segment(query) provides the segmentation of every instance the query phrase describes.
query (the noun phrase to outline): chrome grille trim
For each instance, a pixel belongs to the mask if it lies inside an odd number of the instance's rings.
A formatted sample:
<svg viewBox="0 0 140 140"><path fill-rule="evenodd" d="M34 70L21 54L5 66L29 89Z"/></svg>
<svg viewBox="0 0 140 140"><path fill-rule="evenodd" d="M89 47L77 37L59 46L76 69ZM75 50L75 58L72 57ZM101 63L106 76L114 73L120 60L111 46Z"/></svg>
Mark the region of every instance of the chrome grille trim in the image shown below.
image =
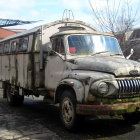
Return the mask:
<svg viewBox="0 0 140 140"><path fill-rule="evenodd" d="M140 93L140 79L134 79L136 80L132 79L134 80L117 80L117 81L119 88L118 92L122 94L129 94Z"/></svg>

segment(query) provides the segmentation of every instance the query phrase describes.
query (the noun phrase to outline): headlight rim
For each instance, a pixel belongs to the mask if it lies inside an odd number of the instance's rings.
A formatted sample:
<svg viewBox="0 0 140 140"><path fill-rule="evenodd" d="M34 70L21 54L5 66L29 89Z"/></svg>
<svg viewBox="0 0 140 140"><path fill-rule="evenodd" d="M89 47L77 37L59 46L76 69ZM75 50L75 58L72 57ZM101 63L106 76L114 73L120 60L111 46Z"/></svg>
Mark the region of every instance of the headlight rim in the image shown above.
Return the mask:
<svg viewBox="0 0 140 140"><path fill-rule="evenodd" d="M103 94L104 95L107 94L109 92L109 85L106 82L104 82L103 81L98 84L98 88L97 89L98 89L98 93ZM105 89L105 88L107 88ZM105 87L106 86L106 87Z"/></svg>

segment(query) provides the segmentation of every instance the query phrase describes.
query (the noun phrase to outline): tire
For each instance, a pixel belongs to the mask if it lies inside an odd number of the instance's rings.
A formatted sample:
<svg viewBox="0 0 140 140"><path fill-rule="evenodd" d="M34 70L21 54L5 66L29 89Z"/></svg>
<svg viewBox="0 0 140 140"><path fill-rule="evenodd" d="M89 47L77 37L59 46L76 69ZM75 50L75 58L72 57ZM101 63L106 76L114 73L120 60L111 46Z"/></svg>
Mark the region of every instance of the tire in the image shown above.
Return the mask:
<svg viewBox="0 0 140 140"><path fill-rule="evenodd" d="M22 105L24 100L24 96L16 95L11 94L11 90L10 86L11 85L7 86L7 91L6 89L7 97L7 101L10 106L21 106Z"/></svg>
<svg viewBox="0 0 140 140"><path fill-rule="evenodd" d="M123 114L123 117L126 123L129 124L133 125L134 124L138 124L140 120L140 112L133 112L135 113L127 114Z"/></svg>
<svg viewBox="0 0 140 140"><path fill-rule="evenodd" d="M8 84L4 83L3 96L3 98L7 98L7 85Z"/></svg>
<svg viewBox="0 0 140 140"><path fill-rule="evenodd" d="M62 93L62 95L60 99L60 118L63 125L66 129L71 131L75 131L78 125L78 115L76 113L76 99L72 91L66 90Z"/></svg>

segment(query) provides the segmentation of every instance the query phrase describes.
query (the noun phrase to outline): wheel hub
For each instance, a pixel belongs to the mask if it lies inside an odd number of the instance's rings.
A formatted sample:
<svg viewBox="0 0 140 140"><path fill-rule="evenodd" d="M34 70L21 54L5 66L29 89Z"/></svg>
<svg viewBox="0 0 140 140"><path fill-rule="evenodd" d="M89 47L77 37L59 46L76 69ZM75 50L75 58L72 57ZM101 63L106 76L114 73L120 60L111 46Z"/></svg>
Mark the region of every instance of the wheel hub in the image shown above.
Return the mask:
<svg viewBox="0 0 140 140"><path fill-rule="evenodd" d="M68 124L72 122L74 114L74 111L73 106L70 100L68 99L64 100L64 101L62 105L62 113L65 123Z"/></svg>

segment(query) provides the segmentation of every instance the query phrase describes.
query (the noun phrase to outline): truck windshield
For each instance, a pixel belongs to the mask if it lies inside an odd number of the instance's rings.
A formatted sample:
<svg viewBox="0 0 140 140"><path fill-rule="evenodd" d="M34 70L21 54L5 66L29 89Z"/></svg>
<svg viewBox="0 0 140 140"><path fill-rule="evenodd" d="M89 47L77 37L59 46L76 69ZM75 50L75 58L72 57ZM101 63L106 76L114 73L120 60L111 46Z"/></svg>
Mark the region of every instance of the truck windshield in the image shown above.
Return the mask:
<svg viewBox="0 0 140 140"><path fill-rule="evenodd" d="M71 54L80 55L91 55L103 53L109 53L111 55L122 55L122 53L118 44L117 40L114 38L109 37L105 36L93 35L73 35L68 37L69 51Z"/></svg>

